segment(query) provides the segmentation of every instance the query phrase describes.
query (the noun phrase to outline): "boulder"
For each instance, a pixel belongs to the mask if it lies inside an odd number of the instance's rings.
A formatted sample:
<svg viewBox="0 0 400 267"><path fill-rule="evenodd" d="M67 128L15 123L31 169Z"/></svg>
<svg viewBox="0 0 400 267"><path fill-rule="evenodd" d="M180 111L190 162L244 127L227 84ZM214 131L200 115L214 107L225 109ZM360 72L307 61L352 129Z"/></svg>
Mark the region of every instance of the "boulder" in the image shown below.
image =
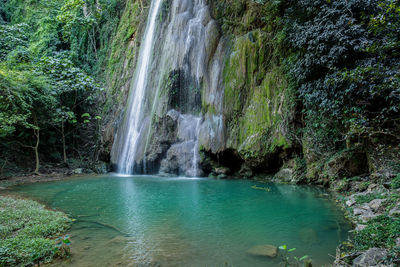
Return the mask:
<svg viewBox="0 0 400 267"><path fill-rule="evenodd" d="M369 206L374 212L383 211L384 209L383 205L382 205L385 200L383 199L375 199L371 201L370 201L368 205L369 205Z"/></svg>
<svg viewBox="0 0 400 267"><path fill-rule="evenodd" d="M239 170L239 175L244 178L248 179L252 177L253 175L253 173L250 167L249 167L245 164L244 163L241 167L240 172Z"/></svg>
<svg viewBox="0 0 400 267"><path fill-rule="evenodd" d="M197 169L198 174L193 174L193 149L195 149L195 141L187 141L172 145L168 151L166 157L162 160L160 169L160 173L180 175L193 176L199 176L203 175L201 169Z"/></svg>
<svg viewBox="0 0 400 267"><path fill-rule="evenodd" d="M109 168L108 167L107 163L105 162L99 162L94 166L93 171L98 174L104 174L108 173Z"/></svg>
<svg viewBox="0 0 400 267"><path fill-rule="evenodd" d="M355 231L359 231L363 230L368 226L364 224L357 224L356 229L355 227Z"/></svg>
<svg viewBox="0 0 400 267"><path fill-rule="evenodd" d="M217 177L217 179L226 179L227 177L227 175L223 174L219 174Z"/></svg>
<svg viewBox="0 0 400 267"><path fill-rule="evenodd" d="M399 203L396 207L392 208L389 212L390 215L392 216L396 214L400 214L400 205Z"/></svg>
<svg viewBox="0 0 400 267"><path fill-rule="evenodd" d="M265 244L267 245L258 245L251 248L246 252L249 254L255 256L272 257L276 257L278 253L278 249L276 246Z"/></svg>
<svg viewBox="0 0 400 267"><path fill-rule="evenodd" d="M218 176L219 175L226 175L230 173L230 172L229 168L225 167L216 167L218 168L214 168L213 172Z"/></svg>
<svg viewBox="0 0 400 267"><path fill-rule="evenodd" d="M367 222L367 221L376 217L380 215L380 213L374 213L372 209L369 205L370 204L365 204L363 205L353 209L353 213L355 216L359 216L363 222Z"/></svg>
<svg viewBox="0 0 400 267"><path fill-rule="evenodd" d="M83 174L84 171L83 168L77 168L73 170L72 173L75 174Z"/></svg>
<svg viewBox="0 0 400 267"><path fill-rule="evenodd" d="M350 198L350 199L346 201L346 205L349 207L353 206L356 202L354 198Z"/></svg>
<svg viewBox="0 0 400 267"><path fill-rule="evenodd" d="M353 267L361 267L372 266L376 266L386 257L388 253L386 249L378 248L370 248L359 256L353 261Z"/></svg>
<svg viewBox="0 0 400 267"><path fill-rule="evenodd" d="M280 180L283 181L289 182L292 181L293 177L293 170L289 168L282 168L279 172L275 174L275 177Z"/></svg>

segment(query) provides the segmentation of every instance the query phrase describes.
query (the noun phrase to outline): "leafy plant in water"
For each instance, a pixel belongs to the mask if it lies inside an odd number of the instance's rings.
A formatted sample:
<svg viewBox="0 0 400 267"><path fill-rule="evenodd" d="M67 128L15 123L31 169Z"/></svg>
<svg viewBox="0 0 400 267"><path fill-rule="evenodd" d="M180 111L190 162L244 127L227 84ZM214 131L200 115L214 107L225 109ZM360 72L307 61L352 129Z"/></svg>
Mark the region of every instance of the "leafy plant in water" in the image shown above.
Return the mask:
<svg viewBox="0 0 400 267"><path fill-rule="evenodd" d="M282 245L278 247L281 252L280 254L285 267L292 266L300 267L301 266L311 267L312 265L311 261L308 255L305 255L299 258L296 256L292 256L289 254L297 249L295 248L288 248L287 245Z"/></svg>
<svg viewBox="0 0 400 267"><path fill-rule="evenodd" d="M65 236L60 237L55 240L56 241L55 254L60 257L63 258L69 258L71 254L70 251L71 240L69 235L65 235Z"/></svg>
<svg viewBox="0 0 400 267"><path fill-rule="evenodd" d="M269 192L272 190L268 187L259 187L256 185L254 185L250 188L258 190L263 190L267 192Z"/></svg>

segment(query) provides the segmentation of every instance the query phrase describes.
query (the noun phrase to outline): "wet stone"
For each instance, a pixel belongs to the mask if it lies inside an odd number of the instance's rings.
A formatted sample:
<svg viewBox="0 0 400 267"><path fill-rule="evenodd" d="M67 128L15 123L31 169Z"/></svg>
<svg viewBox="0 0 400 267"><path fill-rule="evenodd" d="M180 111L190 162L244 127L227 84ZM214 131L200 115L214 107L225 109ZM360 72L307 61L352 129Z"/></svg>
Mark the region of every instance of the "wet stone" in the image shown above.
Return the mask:
<svg viewBox="0 0 400 267"><path fill-rule="evenodd" d="M278 248L272 245L268 245L258 245L251 248L246 252L249 254L255 256L274 257L276 257L278 253Z"/></svg>

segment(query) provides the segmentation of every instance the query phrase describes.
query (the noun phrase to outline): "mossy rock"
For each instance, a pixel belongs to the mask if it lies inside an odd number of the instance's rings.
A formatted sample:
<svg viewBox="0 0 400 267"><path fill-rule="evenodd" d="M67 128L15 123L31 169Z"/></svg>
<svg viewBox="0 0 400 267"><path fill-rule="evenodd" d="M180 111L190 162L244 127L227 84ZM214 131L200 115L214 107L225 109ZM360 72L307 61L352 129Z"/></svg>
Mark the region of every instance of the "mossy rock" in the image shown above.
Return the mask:
<svg viewBox="0 0 400 267"><path fill-rule="evenodd" d="M291 112L287 106L286 92L288 87L284 72L279 66L268 65L265 44L268 40L268 35L262 31L256 30L245 35L238 37L233 41L232 50L226 62L223 75L224 87L224 111L226 128L228 133L227 144L228 148L232 148L238 150L242 158L246 160L248 159L265 158L274 153L280 149L286 149L290 147L290 141L285 134L287 132L285 128L288 124L285 115Z"/></svg>

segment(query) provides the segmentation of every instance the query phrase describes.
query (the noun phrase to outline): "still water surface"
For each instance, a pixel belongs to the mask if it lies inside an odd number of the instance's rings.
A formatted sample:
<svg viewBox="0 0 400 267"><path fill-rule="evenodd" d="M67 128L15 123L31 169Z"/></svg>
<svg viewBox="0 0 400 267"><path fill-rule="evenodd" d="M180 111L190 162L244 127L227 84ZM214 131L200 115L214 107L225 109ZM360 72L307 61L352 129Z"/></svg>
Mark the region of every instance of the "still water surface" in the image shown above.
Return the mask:
<svg viewBox="0 0 400 267"><path fill-rule="evenodd" d="M315 266L321 266L332 262L336 246L347 237L349 226L341 213L323 191L314 188L288 185L268 184L243 180L215 180L195 178L167 178L152 176L119 176L108 175L102 176L77 178L61 181L13 187L12 191L20 195L38 200L52 208L64 211L76 219L69 232L72 239L72 250L73 256L70 262L59 263L55 265L81 266L282 266L278 257L274 259L252 256L245 252L255 245L271 244L277 246L285 244L290 248L297 248L293 255L301 256L310 255Z"/></svg>

